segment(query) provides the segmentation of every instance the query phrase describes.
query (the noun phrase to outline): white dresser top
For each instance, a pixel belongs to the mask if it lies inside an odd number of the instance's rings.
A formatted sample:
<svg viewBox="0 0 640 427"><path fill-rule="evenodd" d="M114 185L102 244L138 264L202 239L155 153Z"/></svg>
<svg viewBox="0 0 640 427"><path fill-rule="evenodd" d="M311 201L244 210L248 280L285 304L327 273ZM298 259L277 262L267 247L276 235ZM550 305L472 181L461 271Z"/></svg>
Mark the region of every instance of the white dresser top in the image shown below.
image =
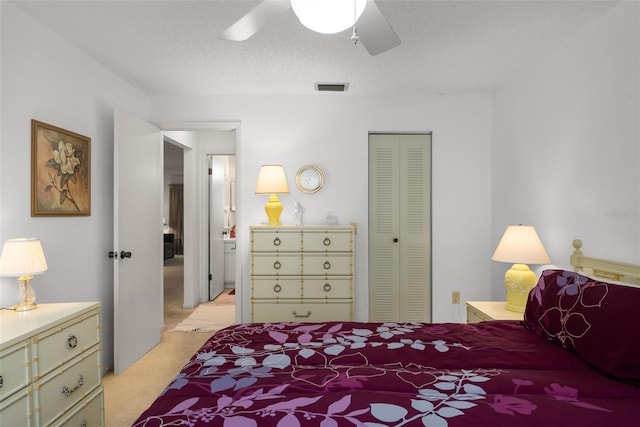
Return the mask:
<svg viewBox="0 0 640 427"><path fill-rule="evenodd" d="M70 303L62 303L38 304L36 309L23 312L17 312L11 309L0 310L0 347L6 347L20 341L26 337L36 334L41 330L49 329L55 323L62 323L76 316L81 313L90 311L100 307L100 302L74 302Z"/></svg>

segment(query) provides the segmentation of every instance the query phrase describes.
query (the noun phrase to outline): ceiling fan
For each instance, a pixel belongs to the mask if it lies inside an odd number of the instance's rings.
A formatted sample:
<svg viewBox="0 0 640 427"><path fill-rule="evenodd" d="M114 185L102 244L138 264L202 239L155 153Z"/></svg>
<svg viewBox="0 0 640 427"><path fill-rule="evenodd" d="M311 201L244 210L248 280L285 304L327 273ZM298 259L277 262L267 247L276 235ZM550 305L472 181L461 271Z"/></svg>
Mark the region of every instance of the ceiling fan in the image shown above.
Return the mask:
<svg viewBox="0 0 640 427"><path fill-rule="evenodd" d="M401 41L376 4L375 0L264 0L219 35L219 39L234 41L243 41L254 35L268 22L291 8L303 25L315 31L325 33L336 33L353 27L353 34L351 38L355 45L359 40L371 55L377 55L399 45ZM315 27L308 20L322 16L326 17L326 23L335 23L343 11L346 19L346 25L326 31ZM325 12L322 8L327 6L341 8L341 11L333 10Z"/></svg>

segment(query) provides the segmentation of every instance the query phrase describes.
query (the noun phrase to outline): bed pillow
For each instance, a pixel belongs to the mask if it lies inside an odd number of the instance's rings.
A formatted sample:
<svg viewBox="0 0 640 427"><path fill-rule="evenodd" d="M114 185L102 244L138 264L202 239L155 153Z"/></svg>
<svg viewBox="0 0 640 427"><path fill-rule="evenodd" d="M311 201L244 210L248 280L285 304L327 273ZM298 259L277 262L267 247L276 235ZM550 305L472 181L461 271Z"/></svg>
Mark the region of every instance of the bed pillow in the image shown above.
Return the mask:
<svg viewBox="0 0 640 427"><path fill-rule="evenodd" d="M640 308L640 287L622 286L587 277L574 272L562 270L544 270L537 284L530 292L524 315L525 325L534 332L574 352L585 361L603 372L619 379L640 384L640 329L637 325Z"/></svg>

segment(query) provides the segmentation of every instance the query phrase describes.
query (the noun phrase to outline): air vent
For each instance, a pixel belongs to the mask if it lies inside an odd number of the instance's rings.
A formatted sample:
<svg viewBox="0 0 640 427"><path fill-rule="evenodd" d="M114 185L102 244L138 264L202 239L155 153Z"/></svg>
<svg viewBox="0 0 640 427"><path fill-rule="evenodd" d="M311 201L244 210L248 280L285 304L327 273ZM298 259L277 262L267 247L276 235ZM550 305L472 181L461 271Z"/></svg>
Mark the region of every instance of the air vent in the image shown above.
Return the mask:
<svg viewBox="0 0 640 427"><path fill-rule="evenodd" d="M344 92L348 90L349 83L317 83L316 82L315 87L317 91L332 92Z"/></svg>

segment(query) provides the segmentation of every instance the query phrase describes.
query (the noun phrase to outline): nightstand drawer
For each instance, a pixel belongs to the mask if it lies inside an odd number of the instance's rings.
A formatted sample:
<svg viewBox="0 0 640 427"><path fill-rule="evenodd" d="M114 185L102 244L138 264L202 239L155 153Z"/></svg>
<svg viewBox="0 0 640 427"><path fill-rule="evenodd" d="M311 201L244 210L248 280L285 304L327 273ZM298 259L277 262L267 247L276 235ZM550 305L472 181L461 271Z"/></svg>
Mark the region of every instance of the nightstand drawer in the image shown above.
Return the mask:
<svg viewBox="0 0 640 427"><path fill-rule="evenodd" d="M488 317L483 313L475 308L476 307L467 306L467 323L475 323L492 320L494 320Z"/></svg>
<svg viewBox="0 0 640 427"><path fill-rule="evenodd" d="M474 323L483 321L500 320L523 320L523 313L511 311L506 309L506 301L467 301L467 311L468 323Z"/></svg>

